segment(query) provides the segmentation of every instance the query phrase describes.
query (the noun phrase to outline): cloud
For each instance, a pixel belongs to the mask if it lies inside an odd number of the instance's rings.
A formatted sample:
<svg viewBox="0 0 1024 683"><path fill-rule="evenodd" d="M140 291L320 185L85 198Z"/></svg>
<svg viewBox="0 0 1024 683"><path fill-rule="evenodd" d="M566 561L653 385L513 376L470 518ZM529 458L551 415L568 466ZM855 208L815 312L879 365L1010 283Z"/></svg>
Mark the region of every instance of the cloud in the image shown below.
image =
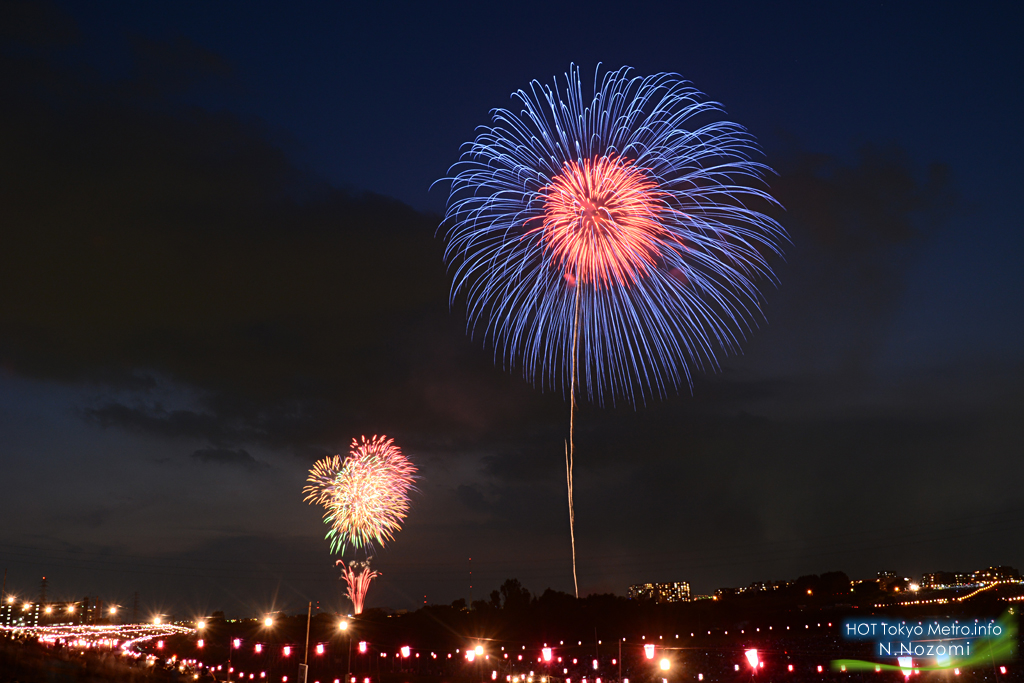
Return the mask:
<svg viewBox="0 0 1024 683"><path fill-rule="evenodd" d="M213 449L199 449L190 454L192 458L201 462L225 465L239 466L252 471L268 468L268 464L255 459L245 450Z"/></svg>
<svg viewBox="0 0 1024 683"><path fill-rule="evenodd" d="M232 441L245 438L243 434L233 430L219 417L187 410L166 411L158 408L151 410L130 407L120 404L112 403L96 409L87 409L84 413L87 419L104 428L113 427L139 431L170 438L201 438L217 443Z"/></svg>
<svg viewBox="0 0 1024 683"><path fill-rule="evenodd" d="M764 376L817 381L825 376L835 378L843 385L861 381L877 371L878 362L890 339L892 325L907 292L908 274L933 240L955 215L959 205L950 169L937 161L924 166L914 161L898 144L864 144L849 158L813 152L794 144L773 160L780 174L771 180L771 191L786 209L776 216L789 232L792 240L784 261L775 267L779 282L775 291L766 291L763 309L768 324L747 341L746 350L767 350L748 359L724 359L726 368L755 369Z"/></svg>
<svg viewBox="0 0 1024 683"><path fill-rule="evenodd" d="M879 256L885 247L906 243L930 234L946 220L957 204L950 169L942 163L931 162L922 179L904 150L896 144L885 145L863 144L850 162L833 155L809 152L795 145L779 161L779 177L771 183L773 192L786 209L786 225L796 225L815 241L839 256L848 258L869 253Z"/></svg>
<svg viewBox="0 0 1024 683"><path fill-rule="evenodd" d="M460 502L470 510L474 512L484 512L489 511L491 507L477 487L463 484L460 484L456 490L457 496Z"/></svg>
<svg viewBox="0 0 1024 683"><path fill-rule="evenodd" d="M509 379L483 361L462 360L476 351L447 307L448 281L435 231L439 220L384 197L333 189L291 164L258 123L177 103L172 97L198 79L229 79L230 71L219 58L184 40L161 42L134 39L136 66L126 80L107 83L45 55L28 58L0 50L0 81L9 104L0 115L0 232L4 245L0 258L0 361L9 372L36 379L106 386L136 394L176 386L198 393L200 403L190 412L131 407L118 399L86 412L90 420L165 436L192 435L220 443L257 438L270 445L333 450L355 431L391 429L377 417L383 412L401 416L408 430L437 431L433 426L468 424L477 433L527 390L502 392ZM25 59L58 75L50 82L26 77ZM463 368L488 367L487 377L469 376ZM493 403L479 399L481 392L498 398Z"/></svg>

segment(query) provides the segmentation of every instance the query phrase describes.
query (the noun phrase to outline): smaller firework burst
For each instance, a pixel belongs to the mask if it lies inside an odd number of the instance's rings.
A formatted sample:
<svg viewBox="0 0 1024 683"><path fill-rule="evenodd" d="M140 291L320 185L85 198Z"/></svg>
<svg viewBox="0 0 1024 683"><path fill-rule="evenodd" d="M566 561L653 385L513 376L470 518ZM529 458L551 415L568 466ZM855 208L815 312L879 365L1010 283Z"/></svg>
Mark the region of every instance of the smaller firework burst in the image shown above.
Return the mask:
<svg viewBox="0 0 1024 683"><path fill-rule="evenodd" d="M307 503L323 505L326 509L323 520L331 527L326 536L331 542L331 552L343 554L348 547L372 552L374 544L383 546L386 542L394 540L394 534L400 530L409 508L409 493L413 490L417 469L401 452L392 439L382 435L368 439L364 436L359 440L353 439L349 455L343 459L337 455L319 460L311 469L303 492Z"/></svg>
<svg viewBox="0 0 1024 683"><path fill-rule="evenodd" d="M370 559L362 562L351 562L346 565L343 560L338 560L335 566L341 566L342 576L347 585L347 595L353 604L354 614L358 615L362 613L367 592L371 581L381 573L370 569Z"/></svg>

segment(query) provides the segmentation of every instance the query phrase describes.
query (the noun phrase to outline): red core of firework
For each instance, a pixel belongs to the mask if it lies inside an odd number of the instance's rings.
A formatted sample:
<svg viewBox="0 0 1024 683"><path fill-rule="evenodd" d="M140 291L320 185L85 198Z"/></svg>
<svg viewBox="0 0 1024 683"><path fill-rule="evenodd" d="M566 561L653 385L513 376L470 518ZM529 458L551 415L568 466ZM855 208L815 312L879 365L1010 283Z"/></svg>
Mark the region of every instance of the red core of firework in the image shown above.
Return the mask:
<svg viewBox="0 0 1024 683"><path fill-rule="evenodd" d="M657 185L627 159L605 156L580 162L566 162L561 173L540 190L544 196L543 239L554 264L561 269L571 287L576 283L609 286L613 284L628 286L634 284L653 267L666 233L659 218L668 211Z"/></svg>

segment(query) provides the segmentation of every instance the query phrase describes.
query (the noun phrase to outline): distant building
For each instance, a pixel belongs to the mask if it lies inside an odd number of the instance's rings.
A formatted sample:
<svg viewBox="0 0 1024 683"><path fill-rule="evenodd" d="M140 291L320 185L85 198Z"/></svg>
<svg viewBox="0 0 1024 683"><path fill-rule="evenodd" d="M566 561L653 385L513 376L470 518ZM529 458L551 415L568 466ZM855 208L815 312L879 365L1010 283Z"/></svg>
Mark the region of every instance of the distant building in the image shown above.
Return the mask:
<svg viewBox="0 0 1024 683"><path fill-rule="evenodd" d="M738 588L734 590L734 594L741 594L755 592L772 592L790 586L792 582L784 581L778 581L776 582L769 581L765 582L752 582L749 586Z"/></svg>
<svg viewBox="0 0 1024 683"><path fill-rule="evenodd" d="M631 585L628 590L628 598L635 600L649 600L658 603L690 601L690 588L688 582L674 582L672 583L647 583Z"/></svg>
<svg viewBox="0 0 1024 683"><path fill-rule="evenodd" d="M991 567L973 572L972 578L975 584L990 584L1005 581L1020 581L1020 574L1015 568L1008 566L1000 566L998 567Z"/></svg>
<svg viewBox="0 0 1024 683"><path fill-rule="evenodd" d="M737 589L737 593L758 592L765 592L771 589L771 582L753 582L747 587L742 587Z"/></svg>
<svg viewBox="0 0 1024 683"><path fill-rule="evenodd" d="M12 596L8 596L0 606L0 625L12 627L38 627L42 613L42 607L39 603L16 599Z"/></svg>
<svg viewBox="0 0 1024 683"><path fill-rule="evenodd" d="M971 574L959 572L940 572L925 573L922 577L920 585L922 589L946 589L966 586L975 584Z"/></svg>
<svg viewBox="0 0 1024 683"><path fill-rule="evenodd" d="M904 592L910 590L913 583L911 577L900 577L893 571L882 570L877 572L877 583L880 589L886 592Z"/></svg>
<svg viewBox="0 0 1024 683"><path fill-rule="evenodd" d="M15 627L74 625L95 624L103 618L101 600L86 598L82 601L69 601L42 603L38 601L30 601L7 596L0 608L0 625Z"/></svg>

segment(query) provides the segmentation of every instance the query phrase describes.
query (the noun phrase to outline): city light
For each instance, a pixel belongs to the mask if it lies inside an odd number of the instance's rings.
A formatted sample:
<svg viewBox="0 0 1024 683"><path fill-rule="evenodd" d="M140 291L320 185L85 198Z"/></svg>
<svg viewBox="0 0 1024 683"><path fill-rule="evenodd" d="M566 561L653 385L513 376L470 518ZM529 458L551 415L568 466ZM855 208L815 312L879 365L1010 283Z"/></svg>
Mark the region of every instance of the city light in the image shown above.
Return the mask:
<svg viewBox="0 0 1024 683"><path fill-rule="evenodd" d="M159 617L155 617L153 620L154 625L158 625L157 626L161 625L161 618Z"/></svg>
<svg viewBox="0 0 1024 683"><path fill-rule="evenodd" d="M345 631L347 630L349 625L347 621L346 620L342 620L341 622L340 620L338 627L340 631Z"/></svg>
<svg viewBox="0 0 1024 683"><path fill-rule="evenodd" d="M184 678L192 679L195 672L205 670L219 670L215 664L208 667L189 657L197 658L207 654L204 649L205 641L202 637L208 624L211 628L217 626L201 620L190 621L191 627L168 625L166 621L159 625L154 624L155 619L163 619L150 617L151 620L143 624L138 623L120 626L111 624L71 626L71 625L36 627L31 631L37 633L41 643L61 647L75 648L83 650L87 648L116 648L131 656L145 658L158 664L165 663L182 673ZM583 667L587 664L585 656L582 652L577 660L566 655L564 667L572 661L582 668L571 673L565 668L560 677L554 669L554 662L562 660L546 642L535 655L528 644L524 646L518 643L510 647L507 642L497 652L503 641L494 641L491 645L495 649L496 659L501 659L498 654L511 655L502 661L493 663L492 670L496 670L499 666L508 667L505 671L497 671L497 676L490 679L496 683L564 683L570 675L574 674L572 683L603 683L609 680L603 673L601 678L579 677ZM653 682L674 681L677 676L689 677L693 683L704 683L707 679L702 674L683 673L684 669L689 669L691 662L687 658L684 666L683 661L669 656L675 648L666 648L659 652L656 646L658 639L652 635L652 642L642 644L644 654L657 668L652 666L649 676ZM971 670L966 670L962 675L959 668L953 669L949 656L939 656L929 661L918 662L911 658L899 662L899 668L908 679L917 680L913 665L924 666L933 662L940 667L948 667L946 676L953 675L957 681L971 677ZM747 661L752 670L746 675L756 674L758 669L766 669L762 674L767 673L766 661L760 658L761 650L757 648L745 648L739 647L733 650L734 655L742 651L745 660L734 659L734 669L738 675L742 668L742 661ZM67 602L53 603L49 605L26 602L37 615L42 614L45 607L50 606L54 615L58 615L62 609L69 613L77 614L78 602L73 605ZM268 671L264 677L258 676L259 670L249 676L250 670L240 673L238 668L231 669L230 680L235 681L248 678L270 680L278 683L282 680L279 673ZM408 644L394 649L389 653L381 653L382 657L408 658L419 657L426 657L429 651L414 653ZM483 659L487 657L486 646L473 643L463 653L469 663L473 663L477 657ZM167 640L168 636L179 637L186 636L182 643L187 648L187 642L193 643L192 647L197 648L190 654L163 654L164 649L174 653L176 640ZM989 666L989 674L995 673L998 680L1009 680L1008 670L1010 665L1000 666L1000 662L995 662L995 666ZM272 654L273 644L249 642L253 649L247 652L261 656L264 651ZM552 666L552 670L544 669L526 672L515 665L517 659L528 666L535 666L539 662L543 662L547 666ZM802 675L816 669L819 675L829 675L824 666L802 663ZM326 655L326 647L328 640L317 644L313 638L309 644L314 646L314 650L317 655ZM795 664L784 660L775 664L779 671L784 666L786 671L795 675ZM593 675L597 675L601 667L601 658L590 655ZM243 639L229 636L229 649L240 649ZM368 641L357 641L358 652L364 655L369 651ZM446 654L450 660L455 655L443 652L429 652L431 658L443 660ZM281 643L278 647L283 647L284 658L289 658L295 646ZM4 595L4 607L10 604L20 613L18 598L12 603L8 595ZM865 672L873 670L880 675L884 667L873 663L865 668ZM836 662L834 671L846 673L853 670ZM625 666L636 653L635 646L626 657ZM610 658L605 660L614 668L619 660ZM486 670L481 670L479 680L488 680ZM820 624L815 625L820 628L834 625L823 620ZM524 648L524 655L517 655L515 648ZM258 625L263 621L257 618L248 623ZM705 668L694 661L694 669ZM325 656L317 658L316 662L324 662ZM355 630L362 631L361 625L354 625ZM242 665L243 669L256 668L248 665ZM344 651L340 651L340 656L344 662ZM301 653L295 653L300 655L297 662L302 662ZM90 613L83 607L83 615ZM138 650L134 650L132 645L136 647L143 646ZM338 680L350 683L347 678ZM322 683L329 683L332 679L328 679ZM780 624L780 631L786 629ZM880 682L883 678L875 675ZM122 647L122 642L130 641ZM730 628L730 637L734 631ZM354 681L363 681L357 677ZM234 658L239 659L238 652ZM342 622L336 621L339 627ZM622 652L626 656L626 648ZM313 682L312 675L309 682ZM771 629L766 626L766 631Z"/></svg>
<svg viewBox="0 0 1024 683"><path fill-rule="evenodd" d="M109 614L113 615L117 613L117 607L111 607L109 610Z"/></svg>

